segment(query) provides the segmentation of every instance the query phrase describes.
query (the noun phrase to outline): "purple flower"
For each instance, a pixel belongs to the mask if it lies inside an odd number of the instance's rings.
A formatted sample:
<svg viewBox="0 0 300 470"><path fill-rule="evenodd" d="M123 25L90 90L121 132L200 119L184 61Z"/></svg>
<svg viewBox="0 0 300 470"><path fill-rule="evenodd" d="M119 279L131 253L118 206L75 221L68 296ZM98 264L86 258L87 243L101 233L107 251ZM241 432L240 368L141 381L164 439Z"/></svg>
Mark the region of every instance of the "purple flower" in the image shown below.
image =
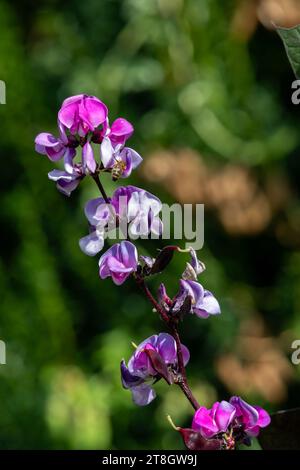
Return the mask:
<svg viewBox="0 0 300 470"><path fill-rule="evenodd" d="M130 138L134 131L134 128L130 122L123 118L117 118L112 124L110 128L109 130L108 128L107 134L113 146L115 146L119 144L124 145L126 141L126 140Z"/></svg>
<svg viewBox="0 0 300 470"><path fill-rule="evenodd" d="M112 170L113 174L118 172L118 177L125 178L131 175L132 170L136 169L142 161L142 157L134 150L128 147L123 147L120 145L118 145L114 148L109 138L110 137L105 137L101 144L101 160L103 164L104 168Z"/></svg>
<svg viewBox="0 0 300 470"><path fill-rule="evenodd" d="M226 401L220 402L222 403L216 402L211 409L207 409L207 408L203 406L198 409L195 413L192 424L192 430L199 431L202 436L208 439L220 433L226 433L235 416L236 412L235 407Z"/></svg>
<svg viewBox="0 0 300 470"><path fill-rule="evenodd" d="M140 344L126 366L125 361L121 361L121 376L123 388L131 390L133 401L140 406L144 406L148 404L154 399L156 395L152 386L154 381L166 376L167 372L177 371L177 350L176 343L173 337L165 332L158 335L154 335L148 338ZM183 345L181 345L185 365L188 363L190 355L188 349Z"/></svg>
<svg viewBox="0 0 300 470"><path fill-rule="evenodd" d="M195 251L193 248L190 248L191 261L190 264L194 270L196 274L197 275L201 274L206 269L204 263L199 260Z"/></svg>
<svg viewBox="0 0 300 470"><path fill-rule="evenodd" d="M149 192L133 186L117 188L110 200L110 206L107 205L103 198L98 198L91 200L86 204L85 211L90 227L90 234L80 240L80 248L87 254L92 256L99 252L103 247L104 234L111 229L116 228L117 222L127 233L127 226L129 223L129 234L134 237L139 236L146 236L151 233L158 237L162 232L162 223L158 216L161 208L161 204L160 200Z"/></svg>
<svg viewBox="0 0 300 470"><path fill-rule="evenodd" d="M114 245L107 251L102 255L99 261L99 274L102 279L104 279L111 276L115 284L119 285L123 284L126 279L137 269L138 257L136 248L131 242L127 241L123 241Z"/></svg>
<svg viewBox="0 0 300 470"><path fill-rule="evenodd" d="M190 263L186 263L186 267L185 270L182 275L182 279L186 280L190 280L197 281L198 275L203 273L206 268L205 267L204 263L200 261L197 257L195 250L192 247L188 250L190 251L191 259Z"/></svg>
<svg viewBox="0 0 300 470"><path fill-rule="evenodd" d="M80 239L79 244L82 251L86 254L90 256L94 256L100 251L101 251L104 245L105 230L112 219L112 214L113 206L109 207L106 203L103 198L98 198L88 201L85 207L85 214L88 220L90 229L90 234Z"/></svg>
<svg viewBox="0 0 300 470"><path fill-rule="evenodd" d="M173 309L175 312L180 309L188 295L191 299L191 309L190 313L193 313L202 318L207 318L211 315L221 314L219 303L210 291L204 289L202 285L196 281L188 280L179 280L180 286L179 292L175 298Z"/></svg>
<svg viewBox="0 0 300 470"><path fill-rule="evenodd" d="M173 303L169 296L167 294L166 288L164 284L162 283L161 283L158 289L158 300L161 305L166 309L167 309L173 305Z"/></svg>
<svg viewBox="0 0 300 470"><path fill-rule="evenodd" d="M101 145L101 160L104 168L112 170L112 175L113 179L118 179L118 177L125 178L129 176L133 169L137 168L142 161L142 157L134 150L128 147L125 147L126 140L133 134L134 130L133 126L126 120L122 118L118 118L112 124L111 128L108 127L104 134Z"/></svg>
<svg viewBox="0 0 300 470"><path fill-rule="evenodd" d="M65 164L64 165L65 170L59 170L55 169L48 173L49 179L56 182L57 189L65 195L70 196L71 192L76 189L80 182L85 176L82 170L81 165L77 165L73 163L73 159L75 155L75 149L69 147L64 157Z"/></svg>
<svg viewBox="0 0 300 470"><path fill-rule="evenodd" d="M63 103L61 109L59 110L58 117L59 124L63 132L69 131L73 135L77 135L84 138L88 133L93 131L106 122L108 111L106 105L94 96L90 96L85 94L78 95L67 98Z"/></svg>
<svg viewBox="0 0 300 470"><path fill-rule="evenodd" d="M236 421L242 426L243 430L248 436L253 437L257 436L259 434L260 428L263 428L269 425L271 420L269 414L265 410L258 406L252 406L247 403L239 397L235 396L230 399L231 406L232 404L236 410Z"/></svg>
<svg viewBox="0 0 300 470"><path fill-rule="evenodd" d="M82 168L84 173L87 174L94 173L96 169L96 162L94 158L93 150L91 144L88 142L86 142L83 147L82 150Z"/></svg>
<svg viewBox="0 0 300 470"><path fill-rule="evenodd" d="M263 409L257 406L250 405L240 398L235 396L231 398L229 402L225 401L215 403L210 410L202 406L195 412L192 424L192 430L199 433L204 438L210 440L219 440L222 449L231 449L235 448L237 443L243 443L249 445L251 442L249 438L258 435L261 428L268 426L271 420L269 414Z"/></svg>
<svg viewBox="0 0 300 470"><path fill-rule="evenodd" d="M55 137L49 133L39 133L35 139L35 150L39 153L43 155L47 155L48 158L52 161L57 161L61 159L64 155L67 149L67 148L61 139Z"/></svg>
<svg viewBox="0 0 300 470"><path fill-rule="evenodd" d="M90 233L86 236L81 238L79 241L79 245L82 251L89 256L94 256L100 251L101 251L104 245L104 239L105 235L104 231L105 230L100 227L91 227Z"/></svg>
<svg viewBox="0 0 300 470"><path fill-rule="evenodd" d="M162 231L162 223L158 216L161 210L161 201L154 195L140 188L133 186L126 186L120 187L114 192L111 202L115 209L120 219L125 219L125 222L129 223L129 234L134 237L139 236L145 236L151 233L157 236L161 235Z"/></svg>

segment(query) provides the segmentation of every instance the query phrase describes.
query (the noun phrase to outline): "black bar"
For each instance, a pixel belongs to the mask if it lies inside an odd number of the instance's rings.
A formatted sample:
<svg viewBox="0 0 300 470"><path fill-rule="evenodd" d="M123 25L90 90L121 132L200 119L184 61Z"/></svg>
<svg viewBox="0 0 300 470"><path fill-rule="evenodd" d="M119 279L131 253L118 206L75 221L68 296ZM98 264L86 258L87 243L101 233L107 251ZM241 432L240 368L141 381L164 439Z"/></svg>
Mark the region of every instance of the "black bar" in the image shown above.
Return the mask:
<svg viewBox="0 0 300 470"><path fill-rule="evenodd" d="M63 465L67 468L108 468L121 466L125 468L150 468L154 466L184 466L186 469L191 468L204 468L205 465L228 465L233 469L232 465L241 465L241 469L250 468L253 470L253 465L274 465L286 468L290 465L299 464L299 453L295 451L219 451L212 452L162 451L151 450L149 451L125 451L107 450L79 451L17 450L0 450L0 456L1 468L6 468L2 465L7 464L9 469L11 464L20 465L20 469L28 464L32 465L36 465L40 468L44 468L48 466Z"/></svg>

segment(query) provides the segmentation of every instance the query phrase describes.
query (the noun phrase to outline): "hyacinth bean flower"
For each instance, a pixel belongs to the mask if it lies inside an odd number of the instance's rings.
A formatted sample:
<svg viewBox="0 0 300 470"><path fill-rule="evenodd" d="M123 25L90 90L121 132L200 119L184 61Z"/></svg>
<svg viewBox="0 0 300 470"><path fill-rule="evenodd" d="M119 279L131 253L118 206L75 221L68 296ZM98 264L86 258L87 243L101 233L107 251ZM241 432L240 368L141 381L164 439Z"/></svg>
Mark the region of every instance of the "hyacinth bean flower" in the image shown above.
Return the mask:
<svg viewBox="0 0 300 470"><path fill-rule="evenodd" d="M117 118L107 130L106 135L110 140L113 146L115 147L118 145L124 145L126 142L132 135L134 131L134 127L133 126L130 122L123 118Z"/></svg>
<svg viewBox="0 0 300 470"><path fill-rule="evenodd" d="M225 401L215 403L210 410L202 405L195 413L192 424L192 430L199 433L206 439L219 439L224 449L235 448L236 443L240 443L249 444L249 438L258 435L261 428L268 426L270 422L270 417L268 413L260 407L250 405L240 398L235 396L231 398L229 402Z"/></svg>
<svg viewBox="0 0 300 470"><path fill-rule="evenodd" d="M91 145L90 142L86 142L83 147L82 150L82 169L85 174L92 174L95 172L96 168L96 162L94 158L93 150Z"/></svg>
<svg viewBox="0 0 300 470"><path fill-rule="evenodd" d="M82 165L74 164L73 159L75 155L76 151L72 148L68 148L66 153L64 156L64 170L60 170L56 169L48 173L48 178L51 180L56 182L57 189L66 196L70 196L73 190L75 190L85 175L82 170Z"/></svg>
<svg viewBox="0 0 300 470"><path fill-rule="evenodd" d="M269 425L271 420L269 414L262 408L258 406L252 406L250 405L239 397L235 396L230 399L231 405L235 407L236 411L235 418L236 422L241 426L246 435L250 437L255 437L259 434L260 428L263 428Z"/></svg>
<svg viewBox="0 0 300 470"><path fill-rule="evenodd" d="M207 318L211 315L215 315L221 313L220 307L218 302L211 292L207 290L205 290L201 284L195 281L179 280L180 287L179 292L177 299L180 304L186 296L191 296L191 312L202 318Z"/></svg>
<svg viewBox="0 0 300 470"><path fill-rule="evenodd" d="M80 137L85 137L90 132L92 132L102 125L106 123L108 113L108 109L104 103L94 96L90 96L85 94L79 94L81 95L71 96L64 101L58 114L58 120L61 131L66 134L67 130L71 135L77 135Z"/></svg>
<svg viewBox="0 0 300 470"><path fill-rule="evenodd" d="M220 306L213 294L207 290L197 281L198 275L203 273L205 269L205 265L197 257L195 250L191 247L187 250L177 250L184 252L189 251L192 260L186 264L186 267L179 282L179 293L171 300L167 295L166 290L164 285L161 285L158 292L160 303L164 305L166 309L170 310L176 314L185 313L192 313L202 318L207 318L211 315L216 315L221 313ZM190 298L189 302L186 301Z"/></svg>
<svg viewBox="0 0 300 470"><path fill-rule="evenodd" d="M211 315L216 315L221 313L220 306L213 294L209 291L204 289L202 285L196 281L186 280L181 279L179 283L180 286L178 294L172 299L169 298L166 292L165 286L161 284L158 291L158 295L160 303L163 304L166 309L176 314L176 313L180 312L184 305L186 305L186 301L189 296L190 299L189 312L184 312L195 314L201 318L207 318Z"/></svg>
<svg viewBox="0 0 300 470"><path fill-rule="evenodd" d="M35 150L39 153L47 156L50 160L54 162L59 160L66 154L67 148L64 143L62 139L56 137L49 133L44 132L37 135L35 139Z"/></svg>
<svg viewBox="0 0 300 470"><path fill-rule="evenodd" d="M190 252L191 260L190 264L194 270L194 271L196 274L197 275L202 274L206 268L205 267L204 263L199 260L197 256L196 252L191 246L190 248Z"/></svg>
<svg viewBox="0 0 300 470"><path fill-rule="evenodd" d="M161 203L159 199L150 193L137 187L132 186L120 187L114 192L110 202L110 208L103 198L98 198L90 200L85 207L85 214L88 220L90 227L90 234L80 240L79 244L83 252L91 256L95 255L103 248L105 231L116 227L112 225L117 216L118 222L127 231L127 224L130 224L129 229L130 235L147 235L151 233L158 236L162 233L162 223L158 216L161 209Z"/></svg>
<svg viewBox="0 0 300 470"><path fill-rule="evenodd" d="M104 279L108 277L112 277L113 282L117 285L121 285L132 273L136 271L138 262L138 256L136 247L132 243L128 241L122 241L122 242L115 244L108 250L102 255L99 261L99 274L102 279Z"/></svg>
<svg viewBox="0 0 300 470"><path fill-rule="evenodd" d="M203 273L206 268L205 267L204 263L199 260L195 251L191 246L189 250L191 258L190 262L186 263L186 266L185 270L182 275L182 279L185 280L190 280L197 281L198 275Z"/></svg>
<svg viewBox="0 0 300 470"><path fill-rule="evenodd" d="M149 337L139 345L133 355L130 359L127 367L124 360L121 363L121 376L123 388L131 390L133 401L140 406L144 406L148 404L154 399L156 395L152 386L154 382L161 378L163 373L165 378L165 372L161 372L164 366L168 370L177 372L177 348L176 343L173 337L165 332ZM184 365L188 363L190 357L188 349L183 345L181 345L183 355Z"/></svg>
<svg viewBox="0 0 300 470"><path fill-rule="evenodd" d="M227 401L215 402L211 409L207 409L207 408L203 406L198 409L195 413L192 424L192 429L199 432L203 437L208 439L220 433L226 433L235 416L236 412L236 408Z"/></svg>
<svg viewBox="0 0 300 470"><path fill-rule="evenodd" d="M90 233L84 237L79 240L79 245L82 251L86 254L90 256L94 256L101 251L104 245L105 230L107 226L112 219L112 214L111 210L102 197L88 201L85 207L85 214L88 220L89 224Z"/></svg>
<svg viewBox="0 0 300 470"><path fill-rule="evenodd" d="M145 236L151 233L157 236L161 235L163 227L162 228L162 223L158 216L162 207L161 201L154 195L140 188L133 186L125 186L123 187L119 187L114 193L112 199L112 204L120 218L125 219L126 222L130 224L129 229L129 234L132 236Z"/></svg>
<svg viewBox="0 0 300 470"><path fill-rule="evenodd" d="M134 150L128 147L125 147L126 140L133 134L134 130L133 126L126 120L122 118L119 118L115 120L110 128L108 127L102 140L101 147L101 160L104 168L112 170L112 175L116 174L116 179L119 177L124 178L128 177L131 173L133 169L137 168L142 161L142 157Z"/></svg>

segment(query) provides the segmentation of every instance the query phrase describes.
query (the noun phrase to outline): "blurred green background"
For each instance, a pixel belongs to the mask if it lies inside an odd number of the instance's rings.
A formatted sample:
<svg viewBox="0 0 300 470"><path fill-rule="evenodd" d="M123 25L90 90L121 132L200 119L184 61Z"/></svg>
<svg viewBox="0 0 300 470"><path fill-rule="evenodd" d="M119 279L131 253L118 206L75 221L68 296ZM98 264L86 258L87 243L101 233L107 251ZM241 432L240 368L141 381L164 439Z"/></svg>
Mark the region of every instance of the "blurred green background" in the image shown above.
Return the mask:
<svg viewBox="0 0 300 470"><path fill-rule="evenodd" d="M182 329L182 337L192 353L187 375L200 402L208 406L217 398L226 399L235 393L272 411L299 405L300 367L291 364L292 342L300 337L300 217L299 193L300 171L300 110L291 103L291 84L294 78L280 40L271 28L270 19L284 26L300 23L299 0L258 0L225 1L211 0L139 0L8 1L0 0L0 79L7 83L7 105L0 105L1 201L1 249L0 278L1 294L0 337L7 345L7 365L0 365L0 448L130 449L182 448L181 440L164 418L169 413L177 425L189 425L193 411L178 389L159 382L157 386L158 397L148 408L136 408L120 384L119 361L132 353L131 341L138 342L164 328L131 280L119 288L98 278L97 260L83 255L77 243L87 230L83 209L85 202L98 193L87 178L69 200L58 192L46 176L54 165L33 150L35 134L44 131L56 133L56 114L64 97L84 92L96 95L109 105L111 120L120 115L133 122L136 132L130 144L144 156L144 163L127 183L144 186L167 202L205 203L205 247L199 255L208 268L201 281L221 302L222 316L205 320L190 316ZM176 282L187 259L175 257L164 278L170 292L176 293ZM152 241L139 246L141 252L154 254L161 243ZM114 187L107 176L106 184L110 191ZM152 281L154 290L162 278Z"/></svg>

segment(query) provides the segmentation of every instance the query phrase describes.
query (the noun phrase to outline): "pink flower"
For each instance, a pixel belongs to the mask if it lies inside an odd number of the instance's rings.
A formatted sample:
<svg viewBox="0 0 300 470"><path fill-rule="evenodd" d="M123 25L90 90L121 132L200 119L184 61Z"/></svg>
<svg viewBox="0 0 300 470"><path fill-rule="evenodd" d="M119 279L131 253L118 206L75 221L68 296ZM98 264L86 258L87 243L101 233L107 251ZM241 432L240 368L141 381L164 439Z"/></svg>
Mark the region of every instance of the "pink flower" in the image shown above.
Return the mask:
<svg viewBox="0 0 300 470"><path fill-rule="evenodd" d="M126 140L130 138L134 131L134 128L132 124L125 119L123 118L117 118L112 124L107 134L110 139L111 142L114 146L119 144L124 145L126 141Z"/></svg>
<svg viewBox="0 0 300 470"><path fill-rule="evenodd" d="M96 168L96 162L94 156L92 147L90 143L86 142L83 147L82 150L82 168L84 173L87 174L92 174L95 172Z"/></svg>
<svg viewBox="0 0 300 470"><path fill-rule="evenodd" d="M102 255L99 261L99 274L102 279L109 277L111 277L115 284L119 285L123 284L126 279L134 272L136 271L138 262L138 256L136 247L132 243L128 241L123 241L114 245L107 251Z"/></svg>
<svg viewBox="0 0 300 470"><path fill-rule="evenodd" d="M161 209L161 203L159 199L150 193L137 187L131 186L124 186L115 190L110 201L110 206L101 198L92 199L85 205L85 214L88 220L90 228L90 233L81 239L79 243L83 252L90 256L94 256L103 248L105 233L114 228L113 222L118 219L118 223L129 228L128 232L130 236L142 236L150 234L157 236L162 233L162 223L158 216Z"/></svg>
<svg viewBox="0 0 300 470"><path fill-rule="evenodd" d="M202 406L195 412L192 424L191 432L198 433L201 437L206 439L210 442L219 441L221 449L234 449L238 443L247 445L251 445L251 437L259 435L260 428L268 426L271 420L269 414L263 409L257 406L253 406L247 403L239 397L234 396L229 401L215 402L211 409ZM194 438L197 437L195 433ZM188 431L187 429L182 431Z"/></svg>
<svg viewBox="0 0 300 470"><path fill-rule="evenodd" d="M152 336L143 341L137 348L133 355L130 359L127 367L123 359L121 363L121 377L123 388L131 390L133 401L140 406L144 406L148 404L155 398L156 394L152 386L157 380L163 377L169 382L169 370L178 371L177 346L175 340L169 333L162 333ZM188 349L183 345L181 345L183 355L184 365L188 363L190 356Z"/></svg>
<svg viewBox="0 0 300 470"><path fill-rule="evenodd" d="M196 412L193 419L192 427L195 431L199 431L202 436L208 439L221 432L226 432L229 426L232 422L236 414L236 410L234 406L229 403L225 401L220 402L222 403L216 402L210 410L203 406L199 408Z"/></svg>
<svg viewBox="0 0 300 470"><path fill-rule="evenodd" d="M76 165L73 160L76 152L74 148L68 148L64 156L64 170L55 169L48 173L48 178L51 180L56 182L57 189L66 196L70 196L72 192L76 189L81 181L85 176L85 175L82 171L81 165Z"/></svg>
<svg viewBox="0 0 300 470"><path fill-rule="evenodd" d="M142 161L142 157L134 150L125 146L126 141L130 138L134 131L133 125L123 118L117 118L109 128L108 124L107 127L103 133L101 147L101 160L104 168L113 170L113 176L116 171L120 178L127 178L131 173L133 169L137 168Z"/></svg>
<svg viewBox="0 0 300 470"><path fill-rule="evenodd" d="M39 153L48 157L52 161L57 161L61 159L64 155L67 149L62 140L62 139L56 137L49 133L44 132L37 135L35 139L35 150Z"/></svg>
<svg viewBox="0 0 300 470"><path fill-rule="evenodd" d="M63 130L68 129L73 136L77 134L81 137L86 136L89 132L93 132L97 127L106 122L108 111L106 105L96 97L83 94L67 98L63 103L58 115L58 121Z"/></svg>
<svg viewBox="0 0 300 470"><path fill-rule="evenodd" d="M259 434L260 428L264 428L270 424L271 419L268 413L262 408L258 406L252 406L250 405L239 397L235 396L230 399L230 403L235 407L236 411L236 421L242 426L244 431L248 436L253 437L257 436Z"/></svg>

